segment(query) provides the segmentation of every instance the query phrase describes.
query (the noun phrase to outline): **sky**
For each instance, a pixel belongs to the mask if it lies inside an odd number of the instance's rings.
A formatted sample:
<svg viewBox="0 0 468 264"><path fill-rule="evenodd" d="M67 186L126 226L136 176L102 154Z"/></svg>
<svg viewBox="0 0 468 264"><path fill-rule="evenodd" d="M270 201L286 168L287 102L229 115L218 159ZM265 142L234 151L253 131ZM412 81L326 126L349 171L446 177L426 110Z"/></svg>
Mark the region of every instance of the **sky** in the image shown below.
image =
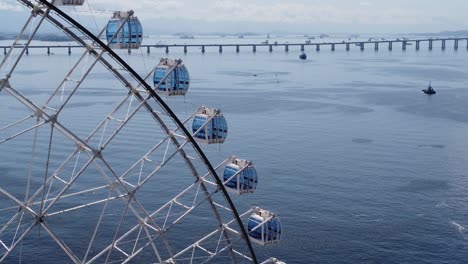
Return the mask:
<svg viewBox="0 0 468 264"><path fill-rule="evenodd" d="M468 17L465 12L468 8L468 0L451 0L447 1L433 0L86 0L85 7L67 10L79 16L83 21L91 21L90 6L94 11L91 15L100 23L104 23L109 16L111 11L133 9L145 26L145 33L160 34L180 32L195 33L224 32L229 33L251 32L262 33L268 32L299 33L412 33L438 32L445 30L463 30L468 29ZM15 0L0 0L0 31L14 31L26 19L27 11Z"/></svg>

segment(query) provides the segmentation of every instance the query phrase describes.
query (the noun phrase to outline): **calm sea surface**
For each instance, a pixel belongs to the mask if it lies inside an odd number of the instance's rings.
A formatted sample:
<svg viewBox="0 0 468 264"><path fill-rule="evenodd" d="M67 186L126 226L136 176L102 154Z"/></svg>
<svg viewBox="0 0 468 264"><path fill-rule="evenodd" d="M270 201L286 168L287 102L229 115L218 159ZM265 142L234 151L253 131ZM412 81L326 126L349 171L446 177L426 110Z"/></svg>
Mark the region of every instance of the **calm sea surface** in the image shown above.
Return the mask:
<svg viewBox="0 0 468 264"><path fill-rule="evenodd" d="M300 50L292 47L288 54L280 47L270 54L266 48L259 48L255 54L243 47L238 55L232 47L219 54L216 46L203 54L195 48L184 55L181 49L164 54L162 49L153 49L149 56L145 50L131 54L121 53L143 76L162 56L181 58L188 68L192 79L190 90L185 99L175 99L169 102L182 119L200 104L222 109L229 123L229 135L225 145L204 147L215 165L231 154L254 161L260 178L257 193L233 199L242 211L256 205L280 215L284 229L284 238L278 246L257 249L259 256L274 256L288 263L466 263L468 254L468 185L468 53L463 47L456 53L449 44L444 53L437 45L431 53L424 45L418 53L411 45L405 53L398 47L389 53L384 45L378 53L370 45L364 53L355 47L348 53L342 47L333 52L324 47L319 53L309 49L307 61L298 60ZM71 66L79 54L78 49L70 58L64 50L47 57L44 51L33 51L23 60L31 67L18 74L38 88L43 81L55 76L54 69L60 72ZM107 97L89 93L89 104L105 102ZM430 80L437 93L434 97L421 92ZM107 82L95 74L90 81ZM3 157L8 156L8 149L0 148ZM8 159L1 162L3 168L8 168ZM86 106L81 106L80 111L88 111ZM1 116L9 114L2 108Z"/></svg>

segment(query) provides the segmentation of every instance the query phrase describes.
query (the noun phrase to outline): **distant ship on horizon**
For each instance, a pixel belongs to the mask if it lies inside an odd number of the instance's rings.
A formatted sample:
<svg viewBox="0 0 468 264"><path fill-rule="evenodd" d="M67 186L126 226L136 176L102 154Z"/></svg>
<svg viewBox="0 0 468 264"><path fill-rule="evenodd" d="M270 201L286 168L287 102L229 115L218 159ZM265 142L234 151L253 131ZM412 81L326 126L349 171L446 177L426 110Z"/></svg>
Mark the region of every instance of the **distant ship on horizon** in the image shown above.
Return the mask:
<svg viewBox="0 0 468 264"><path fill-rule="evenodd" d="M181 34L180 37L182 39L194 39L195 38L194 35L190 34Z"/></svg>

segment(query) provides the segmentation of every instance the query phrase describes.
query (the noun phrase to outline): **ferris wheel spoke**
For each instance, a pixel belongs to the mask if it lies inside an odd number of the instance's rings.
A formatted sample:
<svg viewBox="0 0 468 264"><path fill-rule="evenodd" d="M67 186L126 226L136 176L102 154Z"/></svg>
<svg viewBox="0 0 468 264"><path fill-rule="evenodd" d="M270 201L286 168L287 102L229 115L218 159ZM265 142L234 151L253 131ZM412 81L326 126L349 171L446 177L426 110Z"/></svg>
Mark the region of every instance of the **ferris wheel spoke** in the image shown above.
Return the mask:
<svg viewBox="0 0 468 264"><path fill-rule="evenodd" d="M113 240L112 241L111 246L107 253L107 257L106 258L105 263L108 263L109 259L113 249L117 247L115 247L116 240L122 224L124 221L125 216L129 207L131 200L128 200L126 204L119 223L114 234Z"/></svg>
<svg viewBox="0 0 468 264"><path fill-rule="evenodd" d="M227 245L220 249L216 248L216 251L212 252L208 251L208 250L203 248L199 245L197 246L201 249L210 254L210 256L204 261L200 263L202 264L206 263L210 261L214 258L217 257L224 252L228 250L229 250L235 254L239 255L240 256L245 257L245 255L233 249L233 245L237 242L241 240L241 238L239 238L234 241L229 243L228 241L227 244ZM221 241L222 240L218 241L218 246ZM225 232L220 232L222 233L221 235ZM251 260L250 257L249 260Z"/></svg>
<svg viewBox="0 0 468 264"><path fill-rule="evenodd" d="M169 155L167 155L168 148L169 144L169 140L171 136L175 136L177 131L181 129L178 127L172 131L165 137L161 140L152 148L144 155L139 159L127 170L118 178L124 180L139 164L142 168L145 161L152 163L155 163L155 161L148 158L167 142L167 145L165 154L165 158L163 158L161 162L157 163L158 167L156 167L154 171L145 177L145 181L148 181L160 168L164 164L168 163L170 159L172 159L174 155L178 153L178 150ZM196 114L194 114L188 118L181 123L185 124ZM138 182L138 186L145 184L139 180ZM182 143L182 146L184 146L189 142L185 141L187 142Z"/></svg>
<svg viewBox="0 0 468 264"><path fill-rule="evenodd" d="M38 128L42 126L48 122L45 121L43 121L31 127L25 129L12 135L7 137L3 139L0 139L0 144L2 144L6 142L10 141L22 135Z"/></svg>
<svg viewBox="0 0 468 264"><path fill-rule="evenodd" d="M149 98L145 98L135 109L133 109L131 113L128 110L126 117L122 120L113 118L112 116L108 116L108 120L112 120L116 121L120 123L118 127L114 130L110 136L108 136L104 143L100 144L99 149L104 150L112 141L121 131L131 120L146 103ZM133 98L133 95L132 97L129 98ZM129 107L131 107L130 104Z"/></svg>
<svg viewBox="0 0 468 264"><path fill-rule="evenodd" d="M73 81L77 83L75 87L72 89L70 93L60 106L58 108L56 115L59 115L71 99L76 92L81 86L84 81L94 68L96 65L101 59L105 51L103 50L97 54L97 57L95 54L95 59L88 68L87 70L83 71L82 77L81 75L80 79ZM65 81L70 77L68 76L67 76L62 84L63 85Z"/></svg>
<svg viewBox="0 0 468 264"><path fill-rule="evenodd" d="M26 204L25 204L18 199L13 195L7 191L0 187L0 194L2 194L15 204L22 210L24 210L31 214L33 217L37 217L37 213L33 210Z"/></svg>
<svg viewBox="0 0 468 264"><path fill-rule="evenodd" d="M173 199L157 210L153 213L151 215L152 218L157 218L158 214L162 213L166 209L168 209L164 219L164 223L162 228L164 233L170 232L170 229L181 223L189 214L198 208L207 201L212 199L213 195L219 192L217 189L213 190L209 195L199 200L198 195L202 185L201 182L198 186L195 196L194 196L192 205L185 205L177 200L184 195L180 195ZM177 205L185 210L178 212L175 219L170 224L166 226L170 215L174 215L173 211L174 205ZM225 207L213 201L212 203L220 208L225 209L229 212L233 212ZM231 224L236 220L234 219L227 223L222 225L227 225ZM239 232L235 232L236 235L239 235Z"/></svg>
<svg viewBox="0 0 468 264"><path fill-rule="evenodd" d="M215 230L199 240L174 255L175 258L178 258L184 255L192 249L199 248L210 255L203 263L209 262L211 260L234 245L235 243L244 239L241 232L234 229L230 226L234 224L237 220L235 218L225 223L222 227ZM231 241L227 243L227 245L220 249L221 240L222 234L228 232L235 235L236 239ZM208 250L204 248L200 248L200 245L212 239L217 238L217 242L216 247L213 251ZM233 249L232 252L241 257L252 262L252 258L238 251ZM268 222L272 218L268 218L254 229L250 231L252 232L259 228L264 224ZM254 211L254 209L251 209L240 215L241 219Z"/></svg>
<svg viewBox="0 0 468 264"><path fill-rule="evenodd" d="M4 261L5 259L11 255L11 254L17 247L19 245L23 242L25 238L37 224L36 222L33 222L25 231L16 241L11 247L5 247L7 248L6 252L2 255L0 255L0 263Z"/></svg>
<svg viewBox="0 0 468 264"><path fill-rule="evenodd" d="M157 247L152 239L152 237L147 227L145 226L143 226L144 232L145 230L146 237L151 245L151 247L155 253L159 262L159 263L163 263L163 261L160 253ZM133 249L132 254L134 254L135 250L135 248L137 244L135 242L135 246ZM168 253L172 256L172 252ZM170 251L170 248L169 249Z"/></svg>
<svg viewBox="0 0 468 264"><path fill-rule="evenodd" d="M1 128L0 127L0 132L4 131L5 130L20 124L34 117L34 115L30 115L24 118L14 122Z"/></svg>
<svg viewBox="0 0 468 264"><path fill-rule="evenodd" d="M73 251L61 240L45 222L41 222L40 224L57 244L70 259L70 260L76 264L80 264L81 263L80 261Z"/></svg>
<svg viewBox="0 0 468 264"><path fill-rule="evenodd" d="M45 97L20 92L9 85L16 82L21 58L29 44L16 48L23 48L11 71L13 78L0 79L0 91L11 95L32 113L26 118L6 121L7 125L0 129L4 136L14 135L5 146L17 143L21 148L25 145L20 136L35 131L26 194L6 193L15 189L8 184L1 184L0 195L6 197L7 204L1 210L13 207L0 217L2 223L9 223L0 234L0 258L5 259L5 253L11 255L19 240L24 241L28 218L32 216L33 224L47 231L46 239L58 245L72 263L133 263L143 259L161 263L257 262L249 237L227 190L227 184L249 178L239 172L245 169L243 163L235 163L237 171L219 178L217 170L232 163L230 158L214 168L197 143L222 143L227 132L227 124L218 109L200 109L182 122L160 96L163 90L171 95L176 95L159 88L164 83L175 83L166 79L181 75L186 76L183 85L185 95L189 83L187 70L180 60L166 61L164 71L159 71L156 82L156 73L163 60L143 79L110 48L119 48L111 41L119 36L118 45L137 49L141 43L141 25L129 23L137 20L132 11L115 13L108 25L96 36L63 12L65 5L82 5L85 0L17 0L42 17L37 27L32 27L33 15L23 31L31 27L35 34L45 19L77 42L84 51L52 88ZM102 69L114 79L118 85L105 100L105 104L90 107L88 113L77 111L89 97L91 90L84 91L92 74ZM70 240L66 226L57 221L70 217L81 220L69 228L86 225L92 228ZM216 132L202 139L198 135L204 127L219 122L225 126L212 128ZM108 29L111 21L115 24L110 39L107 33L107 45L98 39ZM135 30L140 42L127 42L120 30L130 34ZM204 118L190 128L186 123L202 114ZM41 179L38 185L33 177L40 166ZM179 240L192 245L173 243L179 233L184 236ZM154 86L145 82L152 74ZM189 226L202 218L195 229ZM102 96L93 90L92 96ZM218 133L222 133L223 139L217 139ZM41 98L40 104L36 104L36 98ZM48 131L50 124L50 136L42 131ZM261 219L262 225L270 220ZM191 243L202 236L198 243ZM86 118L91 112L93 118ZM34 118L36 127L31 123ZM15 208L22 208L16 213Z"/></svg>
<svg viewBox="0 0 468 264"><path fill-rule="evenodd" d="M107 125L110 120L116 121L121 123L117 129L107 138L103 144L99 143L99 147L102 151L107 145L109 145L113 139L128 123L137 113L143 106L150 108L148 101L152 97L149 95L143 97L140 95L136 88L129 87L130 91L134 94L125 96L124 98L112 112L106 118L93 132L89 138L88 136L87 142L98 130ZM114 114L123 107L125 103L130 97L130 101L125 117L122 119L114 118L112 115ZM72 92L62 105L56 112L57 116L65 106L72 96L76 91L84 79L89 73L91 69L91 67L85 75L79 82L79 83ZM131 103L135 97L141 102L130 112L132 105ZM94 62L92 68L96 64L98 60L102 59L101 55ZM152 112L157 115L154 111ZM104 130L102 135L104 135ZM101 143L103 140L101 138Z"/></svg>
<svg viewBox="0 0 468 264"><path fill-rule="evenodd" d="M49 194L50 190L50 188L46 195L45 189L46 189L47 180L49 173L50 160L52 149L53 144L54 128L54 124L52 124L50 132L49 142L48 144L47 159L45 165L45 169L43 185L43 189L40 208L40 209L39 213L42 218L44 206L44 202L47 198ZM52 186L52 182L51 184L48 186Z"/></svg>
<svg viewBox="0 0 468 264"><path fill-rule="evenodd" d="M179 153L181 152L183 148L188 142L185 142L171 154L167 155L167 150L165 153L162 162L150 173L140 181L139 180L138 184L134 187L133 192L137 192L140 189L147 183L166 165ZM121 176L118 178L123 178L125 174ZM144 160L143 158L142 163Z"/></svg>
<svg viewBox="0 0 468 264"><path fill-rule="evenodd" d="M159 231L159 235L166 234L174 227L182 221L188 214L192 212L202 204L211 199L211 196L219 192L216 190L211 193L210 196L206 197L191 206L185 205L177 201L176 197L170 202L150 215L153 220L165 207L169 207L168 212L165 217L163 226L162 231L156 230L154 231ZM220 233L220 237L218 240L217 248L219 248L221 241L230 242L221 250L216 250L217 254L226 251L227 249L231 249L232 244L231 244L229 239L224 239L227 235L224 231L224 229L218 229L208 236L201 240L196 243L200 243L212 237L218 233ZM165 226L174 204L178 205L187 210L177 214L177 219L167 226ZM141 248L135 253L130 256L124 263L126 263L133 258L146 247L150 245L148 243ZM194 203L197 199L199 190L202 184L198 184L199 188L196 192ZM231 224L237 220L233 219L227 224ZM135 225L132 230L135 231L139 225ZM152 229L154 228L146 223L145 224L147 227ZM234 231L236 235L239 236L239 232ZM124 239L126 237L120 237L119 241ZM155 237L152 241L157 238L159 237ZM180 198L180 196L177 197Z"/></svg>
<svg viewBox="0 0 468 264"><path fill-rule="evenodd" d="M86 60L90 57L90 54L94 54L92 51L96 48L95 45L96 44L94 41L90 44L88 46L85 42L81 43L86 50L83 53L77 61L71 68L70 70L62 80L58 87L54 90L50 96L46 101L43 107L44 108L48 107L52 100L58 93L62 88L62 93L64 90L64 86L67 81L71 81L71 77L72 75L78 68L85 58L86 58ZM105 28L103 28L99 34L96 36L101 37L104 32L105 32ZM82 70L81 79L85 74L85 68L84 66ZM62 102L63 100L62 96L60 101ZM84 65L85 67L86 65L86 61Z"/></svg>
<svg viewBox="0 0 468 264"><path fill-rule="evenodd" d="M151 246L159 260L161 259L159 251L154 243L156 239L162 239L162 241L168 250L171 250L168 247L167 241L165 241L164 237L160 235L160 231L152 226L146 224L144 225L139 224L135 226L121 236L115 236L113 242L102 250L102 251L97 253L94 257L85 263L93 263L99 259L107 253L109 255L113 249L116 249L120 252L125 255L130 259L139 254L144 247ZM135 251L135 245L132 249L132 253L129 253L120 248L119 249L119 245L127 238L137 231L140 227L144 229L146 234L149 241L146 245L139 250ZM139 217L138 213L135 213L135 208L131 205L132 199L125 199L126 205L130 211L134 211L135 216L139 218L138 222L143 224L144 220ZM148 227L157 233L159 233L157 236L153 237L150 234ZM118 230L117 230L115 234L118 234ZM139 241L135 241L135 244Z"/></svg>
<svg viewBox="0 0 468 264"><path fill-rule="evenodd" d="M113 187L112 186L111 188L112 184L109 184L109 189L117 193L119 196L114 197L110 197L106 202L106 205L108 201L113 200L117 198L121 198L127 204L129 204L129 208L133 213L136 218L139 219L138 222L142 222L143 220L139 215L135 208L131 205L132 198L129 198L127 194L122 194L117 188ZM107 252L113 248L112 245L108 247L102 252L102 254L97 255L92 259L88 262L91 263ZM63 212L58 212L52 215L55 215L61 213L69 212L70 210L74 210L78 208L71 208L69 209L68 209ZM96 227L96 231L99 228L100 222L100 220ZM107 182L111 182L110 178ZM51 206L53 205L49 205L49 207ZM107 176L105 177L108 178Z"/></svg>
<svg viewBox="0 0 468 264"><path fill-rule="evenodd" d="M213 211L214 211L220 225L223 225L219 214L215 208L220 206L212 200L212 196L218 192L217 187L213 192L209 192L204 182L204 177L205 177L211 174L209 173L203 177L198 177L198 183L192 185L176 197L162 207L157 210L151 214L151 220L156 216L162 211L168 207L170 208L166 216L163 226L163 232L166 233L174 226L180 223L184 218L201 205L207 202L211 205ZM177 218L172 222L170 226L165 227L170 211L175 203L186 210L181 212L180 213ZM181 203L177 201L179 199L194 187L198 187L195 195L191 205L186 205ZM134 189L134 193L142 186L153 176L157 173L163 164L161 164L158 168L149 175L138 187ZM204 199L203 199L197 203L197 200L201 189L205 195ZM226 232L226 240L230 241ZM175 156L176 152L170 156ZM181 147L182 147L186 144L184 143Z"/></svg>
<svg viewBox="0 0 468 264"><path fill-rule="evenodd" d="M231 251L232 253L237 255L247 260L252 261L252 259L244 254L231 248L238 242L243 240L240 236L233 240L227 240L223 239L226 232L226 229L220 228L210 233L206 236L195 242L179 252L175 254L173 259L167 259L166 262L172 263L171 261L177 262L177 260L183 258L187 253L191 255L190 260L199 259L203 259L202 263L206 263L210 261L214 258L219 256L227 251ZM199 256L195 255L196 248L205 253L205 256ZM221 247L224 241L225 245Z"/></svg>
<svg viewBox="0 0 468 264"><path fill-rule="evenodd" d="M180 193L158 209L153 212L150 216L155 217L160 213L167 208L168 208L168 212L165 217L164 225L164 227L166 223L174 202L175 201L179 199L183 196L187 194L188 192L194 188L197 188L197 194L201 186L199 185L201 184L194 183L188 187ZM202 177L201 177L200 181L205 179L206 177L210 175L209 171L207 174ZM215 168L217 170L224 162L223 162ZM216 192L214 190L212 194ZM187 206L187 208L191 208L189 207ZM227 160L225 162L227 162L228 158ZM216 204L215 201L214 204Z"/></svg>
<svg viewBox="0 0 468 264"><path fill-rule="evenodd" d="M17 211L10 220L6 223L2 225L0 225L0 239L2 235L6 233L6 230L12 226L18 218L19 217L21 216L21 220L24 213L25 212L21 210L17 210ZM15 240L13 237L12 241L14 242ZM13 208L15 209L19 208L17 207ZM20 220L19 222L21 222Z"/></svg>
<svg viewBox="0 0 468 264"><path fill-rule="evenodd" d="M116 182L118 182L120 186L122 186L128 195L126 195L126 198L130 201L132 201L132 199L138 208L143 214L144 218L148 220L154 225L153 227L158 233L163 234L162 230L151 217L150 214L138 200L136 196L136 192L131 190L126 187L124 183L120 180L118 176L107 162L105 159L101 158L102 161L107 168L111 173ZM131 210L134 214L140 221L144 221L144 220L133 206L130 203L130 208ZM100 172L101 171L105 177L109 178L101 168ZM118 193L120 193L121 192L117 189L114 190Z"/></svg>
<svg viewBox="0 0 468 264"><path fill-rule="evenodd" d="M103 167L104 166L98 165L96 161L93 162L102 176L108 181L108 183L112 185L117 184L123 188L125 192L125 196L118 188L111 188L119 196L123 195L124 201L129 203L133 201L141 211L145 218L151 219L148 213L144 208L138 201L135 195L135 193L128 189L123 182L119 179L117 174L113 170L109 164L102 158L100 159L103 163L105 168L109 171L112 176L108 176ZM145 221L140 215L135 207L131 204L129 204L129 208L137 219L140 221ZM153 221L154 226L158 232L161 232L161 228ZM116 180L112 180L113 177Z"/></svg>
<svg viewBox="0 0 468 264"><path fill-rule="evenodd" d="M48 123L53 123L57 130L58 130L64 135L78 145L89 150L93 150L93 148L84 140L77 136L72 132L61 124L57 119L57 116L55 115L50 116L50 115L40 108L29 99L23 95L15 89L10 86L3 88L10 94L19 101L25 106L35 113L37 117L44 120Z"/></svg>
<svg viewBox="0 0 468 264"><path fill-rule="evenodd" d="M42 24L45 19L45 16L41 16L40 20L39 21L36 26L32 29L32 31L29 35L26 42L22 48L20 52L7 74L7 79L10 78L18 65L18 64L26 52L31 42L35 36ZM36 17L39 12L36 8L35 10L32 11L32 17ZM46 8L46 10L41 12L47 15L49 14L50 10L50 8ZM15 49L15 46L12 46L11 49ZM30 23L28 19L28 24Z"/></svg>
<svg viewBox="0 0 468 264"><path fill-rule="evenodd" d="M31 22L35 17L32 12L31 14L28 18L28 19L22 28L19 33L16 37L9 49L6 55L0 64L0 71L2 68L9 59L12 54L13 51L17 45L19 41L24 34L26 30Z"/></svg>
<svg viewBox="0 0 468 264"><path fill-rule="evenodd" d="M94 202L83 204L78 205L73 207L68 208L55 212L49 213L44 216L48 217L51 217L62 214L69 213L69 212L85 208L96 206L100 204L106 204L111 201L119 199L124 198L128 195L125 194L121 194L123 195L114 196L101 200L100 200ZM82 192L78 194L81 195L84 193ZM69 197L71 196L66 196Z"/></svg>
<svg viewBox="0 0 468 264"><path fill-rule="evenodd" d="M137 230L141 223L144 223L145 227L145 232L150 232L146 228L146 226L150 228L158 234L154 237L148 237L149 241L146 246L151 246L156 249L156 245L152 245L156 239L162 239L162 241L168 250L169 254L173 255L172 254L170 248L166 239L165 238L165 234L142 205L140 203L135 195L135 193L126 188L126 186L118 179L118 175L114 172L108 163L102 158L100 159L105 165L119 184L121 186L126 190L127 194L123 196L119 189L115 188L111 189L118 195L121 195L125 202L129 204L129 209L138 220L140 224L136 225L132 228L125 234L119 238L116 239L116 243L119 243L132 233L133 233ZM96 164L99 168L100 173L111 182L113 181L107 175L104 170L100 165ZM91 262L99 258L101 256L97 256L89 261ZM144 218L138 213L138 209L142 213ZM111 250L110 246L103 251ZM137 208L132 205L132 201L134 202ZM148 224L147 221L151 221L151 225Z"/></svg>
<svg viewBox="0 0 468 264"><path fill-rule="evenodd" d="M60 190L60 191L54 198L50 200L50 202L45 208L42 212L45 216L50 209L52 207L60 200L71 187L93 162L97 157L98 157L99 153L94 153L96 154L92 155L82 168L78 171L64 188ZM46 188L42 188L42 193L44 193Z"/></svg>
<svg viewBox="0 0 468 264"><path fill-rule="evenodd" d="M123 242L123 240L128 238L131 234L135 232L141 228L147 230L145 226L139 225L137 225L135 226L120 237L117 240L116 238L115 244L119 244ZM100 252L97 253L96 256L87 262L85 263L92 263L98 259L111 249L112 245L109 245ZM135 245L131 254L128 254L128 258L131 258L137 255L142 251L138 250L135 251ZM150 244L151 243L146 244L149 246ZM137 232L140 233L140 231ZM137 241L134 242L137 243Z"/></svg>
<svg viewBox="0 0 468 264"><path fill-rule="evenodd" d="M79 153L80 149L78 146L75 151L65 159L65 161L47 178L46 182L46 186L47 186L55 179L59 180L61 182L66 185L71 184L71 181L75 175L76 174L72 173L70 181L66 181L62 179L58 176L62 171L67 163L70 162L73 157L78 153ZM28 204L35 205L36 205L41 202L34 202L39 195L44 191L44 185L41 185L34 193L34 194L30 196L28 200ZM47 199L46 202L52 201L52 199ZM75 168L76 170L76 165Z"/></svg>
<svg viewBox="0 0 468 264"><path fill-rule="evenodd" d="M101 227L103 221L104 215L107 209L108 203L108 201L106 201L101 211L101 213L94 229L94 231L88 246L82 262L85 263L89 255L96 238L98 232ZM112 192L109 190L108 198L110 198Z"/></svg>
<svg viewBox="0 0 468 264"><path fill-rule="evenodd" d="M62 88L62 95L64 91L64 86L66 82L70 80L70 77L73 73L78 67L85 58L89 57L89 52L87 51L86 50L67 74L65 78L62 80L58 87L54 90L50 96L46 101L44 104L43 109L49 107L49 105L54 97L58 94L58 93Z"/></svg>
<svg viewBox="0 0 468 264"><path fill-rule="evenodd" d="M194 178L197 180L200 180L200 176L199 176L197 171L191 161L187 158L188 156L185 152L181 147L181 145L177 140L175 137L171 137L172 141L177 148L180 149L179 153L184 157L187 164L191 170ZM219 225L222 225L223 223L220 216L218 211L211 198L207 188L203 181L200 181L200 185L206 197L208 197L208 200L214 215ZM228 242L229 238L226 232L225 237ZM231 255L233 254L231 249ZM164 128L167 130L167 127Z"/></svg>

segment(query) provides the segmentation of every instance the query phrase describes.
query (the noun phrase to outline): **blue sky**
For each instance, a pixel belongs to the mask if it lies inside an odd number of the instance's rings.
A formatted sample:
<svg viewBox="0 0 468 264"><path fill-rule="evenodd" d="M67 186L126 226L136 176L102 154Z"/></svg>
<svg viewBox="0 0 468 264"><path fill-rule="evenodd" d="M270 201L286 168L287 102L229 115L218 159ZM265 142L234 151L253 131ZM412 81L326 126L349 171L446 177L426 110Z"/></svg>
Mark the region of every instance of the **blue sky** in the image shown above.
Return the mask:
<svg viewBox="0 0 468 264"><path fill-rule="evenodd" d="M452 0L446 1L430 0L277 0L133 0L86 0L93 9L103 11L93 13L100 22L110 15L108 11L133 9L144 23L147 32L154 33L185 32L244 32L248 31L259 32L275 31L296 33L301 32L317 33L322 32L336 33L340 32L347 33L353 32L360 33L398 33L421 32L435 32L443 30L459 30L468 29L468 17L465 13L468 8L468 0ZM7 20L19 25L26 14L23 8L19 7L15 0L0 0L0 18L3 22ZM90 8L86 5L77 14L85 20ZM12 27L6 23L0 23L0 30L6 31Z"/></svg>

